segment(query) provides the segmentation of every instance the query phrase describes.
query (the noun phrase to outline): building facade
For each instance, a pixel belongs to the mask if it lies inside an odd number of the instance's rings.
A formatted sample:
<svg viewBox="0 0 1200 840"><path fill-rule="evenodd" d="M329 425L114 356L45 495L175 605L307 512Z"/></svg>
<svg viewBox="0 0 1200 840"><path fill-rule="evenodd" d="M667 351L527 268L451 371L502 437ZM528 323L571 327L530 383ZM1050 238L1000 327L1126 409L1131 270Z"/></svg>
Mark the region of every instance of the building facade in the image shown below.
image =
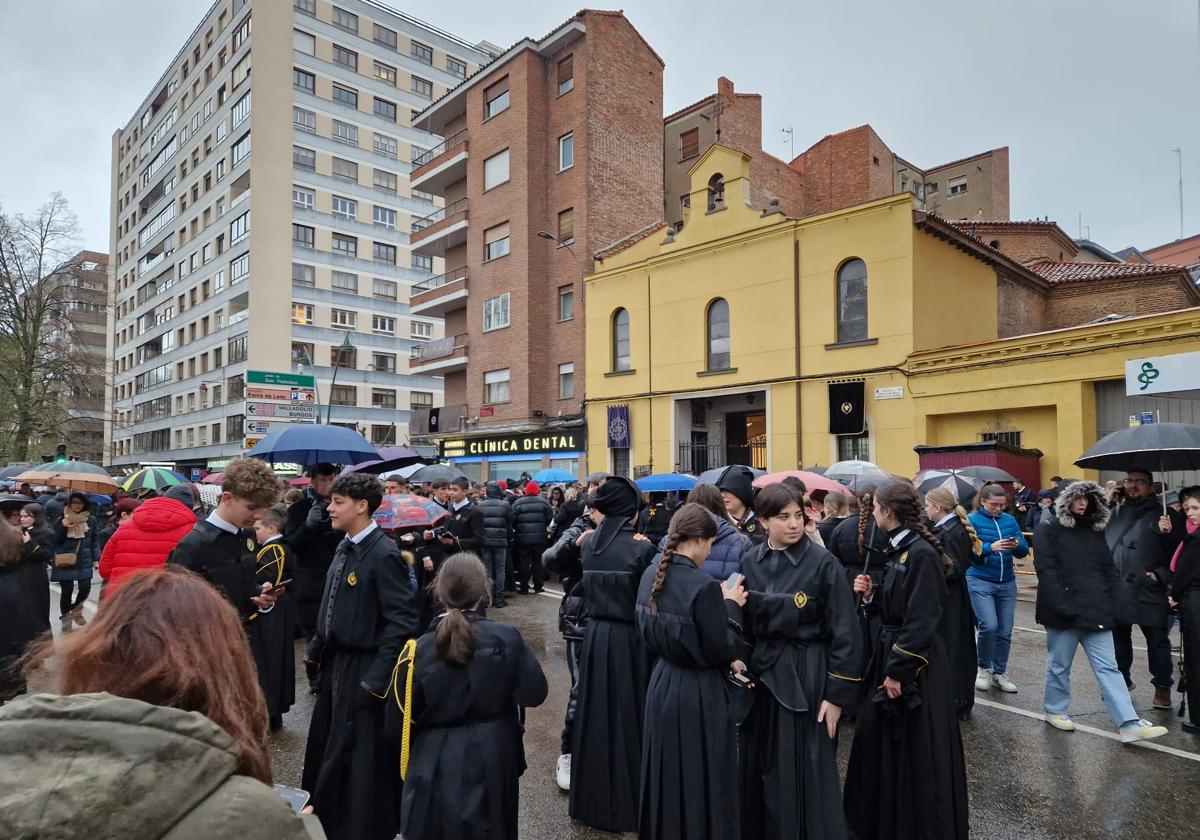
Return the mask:
<svg viewBox="0 0 1200 840"><path fill-rule="evenodd" d="M416 347L410 369L415 375L445 377L445 406L430 413L426 433L460 469L476 479L516 476L551 464L581 475L586 469L582 407L585 371L583 277L590 267L585 256L662 219L662 61L621 13L584 10L539 40L525 39L422 111L416 127L447 138L416 161L411 185L443 198L445 207L412 222L412 253L442 260L445 271L414 288L412 314L445 318L445 338Z"/></svg>
<svg viewBox="0 0 1200 840"><path fill-rule="evenodd" d="M435 210L435 198L408 186L411 161L441 139L412 126L412 116L491 58L495 48L473 44L370 0L278 2L217 0L125 127L113 136L112 207L112 299L108 355L114 360L108 397L107 461L116 466L167 460L181 467L216 469L245 449L245 371L297 371L315 374L320 418L356 427L379 445L406 440L411 409L441 404L441 381L407 369L414 345L442 337L440 318L414 315L409 305L410 287L441 271L441 264L409 249L410 222Z"/></svg>
<svg viewBox="0 0 1200 840"><path fill-rule="evenodd" d="M59 302L54 311L61 314L61 323L54 324L54 343L62 349L65 362L70 368L60 386L59 397L63 404L64 418L57 443L66 444L69 456L97 464L104 456L104 423L105 419L107 315L109 291L108 254L84 250L68 260L65 269L51 278L50 294Z"/></svg>

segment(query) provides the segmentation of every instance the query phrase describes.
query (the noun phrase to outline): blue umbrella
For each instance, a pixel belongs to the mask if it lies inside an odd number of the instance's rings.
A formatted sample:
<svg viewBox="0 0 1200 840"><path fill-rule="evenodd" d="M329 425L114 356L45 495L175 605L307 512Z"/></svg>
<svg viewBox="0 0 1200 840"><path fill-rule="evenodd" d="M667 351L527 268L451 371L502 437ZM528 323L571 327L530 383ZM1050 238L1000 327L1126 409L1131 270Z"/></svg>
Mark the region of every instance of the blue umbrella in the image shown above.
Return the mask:
<svg viewBox="0 0 1200 840"><path fill-rule="evenodd" d="M294 463L307 467L322 463L341 464L354 464L375 460L382 460L379 451L356 431L338 426L318 424L293 424L270 434L256 444L248 455L272 463Z"/></svg>
<svg viewBox="0 0 1200 840"><path fill-rule="evenodd" d="M539 484L553 484L570 483L578 480L577 476L567 470L558 468L545 468L534 473L532 477L533 481Z"/></svg>
<svg viewBox="0 0 1200 840"><path fill-rule="evenodd" d="M681 473L670 473L650 475L639 479L635 482L639 490L646 492L664 492L686 490L690 490L696 485L697 481L695 477Z"/></svg>

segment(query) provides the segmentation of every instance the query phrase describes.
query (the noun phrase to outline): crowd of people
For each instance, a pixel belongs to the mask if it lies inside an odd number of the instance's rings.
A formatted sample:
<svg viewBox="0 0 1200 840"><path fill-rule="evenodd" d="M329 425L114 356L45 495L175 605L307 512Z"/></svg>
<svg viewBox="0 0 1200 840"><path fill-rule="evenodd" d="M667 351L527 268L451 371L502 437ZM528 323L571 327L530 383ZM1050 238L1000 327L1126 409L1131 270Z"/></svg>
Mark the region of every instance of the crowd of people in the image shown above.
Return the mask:
<svg viewBox="0 0 1200 840"><path fill-rule="evenodd" d="M1038 581L1036 619L1046 630L1045 721L1070 732L1070 667L1082 646L1122 742L1156 738L1168 730L1140 717L1133 702L1132 627L1146 640L1155 709L1170 709L1175 672L1168 629L1179 620L1184 641L1180 677L1200 670L1200 488L1187 488L1166 508L1149 473L1137 471L1107 488L1081 480L1040 492L986 484L969 506L943 488L922 495L903 478L842 493L812 493L794 477L756 490L751 469L737 466L683 494L643 494L625 477L594 474L576 486L543 488L527 477L479 486L462 477L421 487L317 464L305 491L287 490L266 464L241 458L225 471L219 502L209 511L191 484L146 499L117 499L101 511L87 494L68 492L1 506L0 541L0 700L25 692L27 675L55 659L60 695L38 695L0 709L0 753L28 758L0 763L0 784L27 805L0 815L3 836L34 837L64 813L31 805L70 785L78 798L121 784L138 804L106 818L121 836L222 837L252 821L272 836L426 840L517 836L524 710L546 701L546 675L518 631L488 616L557 577L563 589L558 618L571 679L555 775L573 820L602 830L636 832L643 838L964 838L969 834L966 774L961 730L980 692L1019 692L1008 671L1020 562L1032 553ZM296 816L262 784L273 782L267 744L295 699L298 638L314 702ZM388 494L425 496L431 523L384 531L372 517ZM46 734L74 728L91 732L85 743L105 772L91 772ZM855 721L846 779L838 777L837 740L842 720ZM1200 679L1180 685L1191 710L1183 729L1200 733ZM49 641L50 580L60 588L60 643ZM95 566L103 583L100 607L90 624L84 610ZM146 794L138 768L172 776L172 785Z"/></svg>

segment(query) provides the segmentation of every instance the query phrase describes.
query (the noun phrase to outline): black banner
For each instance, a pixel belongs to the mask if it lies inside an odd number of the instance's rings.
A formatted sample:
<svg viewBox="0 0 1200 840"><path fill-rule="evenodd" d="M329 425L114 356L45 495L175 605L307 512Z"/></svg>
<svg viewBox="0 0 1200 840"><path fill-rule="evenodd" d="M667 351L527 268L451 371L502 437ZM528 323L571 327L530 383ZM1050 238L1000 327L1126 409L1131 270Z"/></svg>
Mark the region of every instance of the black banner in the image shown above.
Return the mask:
<svg viewBox="0 0 1200 840"><path fill-rule="evenodd" d="M514 455L562 452L583 452L586 448L586 437L585 428L574 428L523 434L451 439L443 440L441 444L442 457L484 457L492 455Z"/></svg>
<svg viewBox="0 0 1200 840"><path fill-rule="evenodd" d="M840 435L861 435L865 429L865 381L840 383L829 383L829 434Z"/></svg>

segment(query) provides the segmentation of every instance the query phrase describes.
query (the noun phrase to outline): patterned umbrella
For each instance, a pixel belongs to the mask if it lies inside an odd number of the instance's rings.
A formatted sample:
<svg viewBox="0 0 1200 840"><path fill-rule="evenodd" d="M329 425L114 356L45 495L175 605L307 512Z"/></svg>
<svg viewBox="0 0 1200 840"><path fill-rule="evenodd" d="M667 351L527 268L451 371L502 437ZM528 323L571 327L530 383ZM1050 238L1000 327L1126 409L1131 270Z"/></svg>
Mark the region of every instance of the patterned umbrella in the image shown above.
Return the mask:
<svg viewBox="0 0 1200 840"><path fill-rule="evenodd" d="M983 485L983 481L977 478L963 474L956 470L927 469L920 472L914 477L914 484L919 493L923 495L937 488L947 489L963 506L968 505L977 494L979 489Z"/></svg>
<svg viewBox="0 0 1200 840"><path fill-rule="evenodd" d="M372 517L379 527L388 530L417 527L431 527L448 515L448 511L419 497L408 494L393 494L384 496L381 504Z"/></svg>
<svg viewBox="0 0 1200 840"><path fill-rule="evenodd" d="M168 487L188 482L188 479L176 471L155 467L139 469L121 484L124 489L132 493L139 490L153 490L160 493Z"/></svg>

